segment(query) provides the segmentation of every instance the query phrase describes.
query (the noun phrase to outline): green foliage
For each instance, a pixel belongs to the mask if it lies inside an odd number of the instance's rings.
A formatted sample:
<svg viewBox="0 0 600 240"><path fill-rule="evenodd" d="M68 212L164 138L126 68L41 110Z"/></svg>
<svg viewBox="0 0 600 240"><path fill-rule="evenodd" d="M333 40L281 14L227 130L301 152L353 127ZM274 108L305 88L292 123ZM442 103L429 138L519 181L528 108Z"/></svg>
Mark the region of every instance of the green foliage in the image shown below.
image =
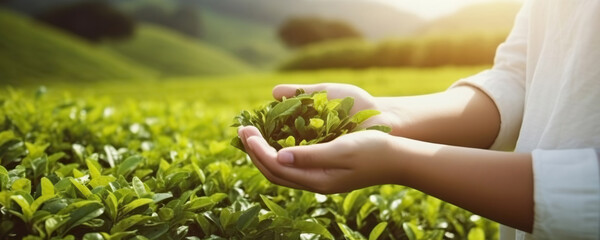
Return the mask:
<svg viewBox="0 0 600 240"><path fill-rule="evenodd" d="M334 68L352 68L357 69L377 67L435 67L447 65L462 66L492 64L497 46L506 38L506 32L493 32L490 33L454 34L432 35L404 39L388 40L377 43L372 43L360 40L347 40L331 41L318 44L310 45L300 50L279 68L283 70L304 70Z"/></svg>
<svg viewBox="0 0 600 240"><path fill-rule="evenodd" d="M298 89L295 96L290 98L284 98L280 101L273 101L261 108L253 111L253 113L244 110L241 114L235 117L232 127L247 126L256 126L269 144L278 150L285 147L316 144L330 141L342 135L360 130L359 125L369 118L378 114L377 110L363 110L351 116L350 111L354 104L354 99L350 97L328 100L326 91L308 94L302 89ZM233 137L231 144L241 150L246 151L238 137ZM373 129L390 132L391 128L384 126L374 126L366 129Z"/></svg>
<svg viewBox="0 0 600 240"><path fill-rule="evenodd" d="M280 38L288 47L297 48L320 42L329 41L339 39L357 38L359 39L363 37L361 35L357 30L347 23L340 21L329 20L313 17L305 17L303 18L292 18L283 23L278 32Z"/></svg>
<svg viewBox="0 0 600 240"><path fill-rule="evenodd" d="M107 46L117 52L143 65L160 72L162 76L192 76L216 74L233 74L246 73L251 71L251 67L229 54L202 42L182 35L173 31L156 26L148 25L142 25L138 27L133 38L125 41L116 41L107 43Z"/></svg>
<svg viewBox="0 0 600 240"><path fill-rule="evenodd" d="M87 42L29 19L25 17L0 8L0 28L2 32L0 40L0 84L21 84L34 81L43 82L50 80L56 80L76 82L83 81L133 79L142 79L155 77L155 72L131 61L119 55L91 45Z"/></svg>
<svg viewBox="0 0 600 240"><path fill-rule="evenodd" d="M363 87L378 95L419 93L447 88L450 81L478 71L472 68L365 72L341 71L251 77L206 79L202 81L180 81L162 82L155 86L135 84L90 84L87 88L96 92L82 91L78 86L49 87L47 91L17 91L2 88L0 97L0 239L339 239L466 239L497 238L497 224L415 190L400 186L388 185L366 188L343 194L322 195L273 185L255 168L245 154L228 145L230 139L237 134L228 126L237 108L249 107L247 101L265 102L274 83L282 81L305 83L340 78ZM141 91L141 97L133 94L134 90ZM70 94L62 94L61 90L69 90Z"/></svg>

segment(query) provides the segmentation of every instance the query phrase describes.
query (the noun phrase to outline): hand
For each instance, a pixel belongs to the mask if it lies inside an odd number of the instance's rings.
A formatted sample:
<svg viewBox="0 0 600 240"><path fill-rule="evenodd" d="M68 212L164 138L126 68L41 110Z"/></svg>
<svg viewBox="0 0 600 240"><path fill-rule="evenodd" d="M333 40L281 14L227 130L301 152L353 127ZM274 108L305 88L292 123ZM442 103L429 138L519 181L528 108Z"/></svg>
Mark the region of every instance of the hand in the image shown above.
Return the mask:
<svg viewBox="0 0 600 240"><path fill-rule="evenodd" d="M239 129L238 133L250 157L259 170L272 182L279 185L326 194L343 192L374 185L396 183L397 167L392 154L386 154L390 149L390 135L377 131L372 130L362 131L344 135L330 142L312 145L291 147L282 149L278 152L266 142L257 129L251 126L246 126Z"/></svg>
<svg viewBox="0 0 600 240"><path fill-rule="evenodd" d="M380 106L378 106L376 99L366 91L356 86L348 84L326 83L321 84L303 85L287 84L277 85L273 90L273 95L276 99L280 99L284 96L288 98L294 96L297 89L302 88L308 93L320 91L327 91L328 99L335 99L349 97L354 98L354 105L349 114L354 114L362 110L369 109L379 110L382 113L370 118L362 124L363 127L367 127L375 125L385 125L393 128L394 124L393 124L395 117L389 113L382 110Z"/></svg>

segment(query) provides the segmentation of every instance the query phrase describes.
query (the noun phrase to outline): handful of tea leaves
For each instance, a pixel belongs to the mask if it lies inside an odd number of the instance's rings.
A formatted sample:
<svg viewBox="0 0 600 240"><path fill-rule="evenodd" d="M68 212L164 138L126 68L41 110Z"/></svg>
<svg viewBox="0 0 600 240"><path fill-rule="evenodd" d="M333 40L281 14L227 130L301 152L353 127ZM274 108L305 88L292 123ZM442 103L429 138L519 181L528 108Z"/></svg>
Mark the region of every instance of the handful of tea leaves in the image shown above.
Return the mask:
<svg viewBox="0 0 600 240"><path fill-rule="evenodd" d="M371 117L381 113L376 110L362 110L351 116L349 113L354 104L354 99L350 97L328 100L326 91L307 94L303 89L298 89L295 96L290 98L284 98L280 101L274 101L259 109L254 110L253 113L245 110L235 117L232 127L247 126L255 126L270 145L278 150L287 147L328 142L342 135L360 130L359 125ZM246 151L239 137L234 137L230 144L246 152ZM365 128L387 132L391 131L391 127L380 125Z"/></svg>

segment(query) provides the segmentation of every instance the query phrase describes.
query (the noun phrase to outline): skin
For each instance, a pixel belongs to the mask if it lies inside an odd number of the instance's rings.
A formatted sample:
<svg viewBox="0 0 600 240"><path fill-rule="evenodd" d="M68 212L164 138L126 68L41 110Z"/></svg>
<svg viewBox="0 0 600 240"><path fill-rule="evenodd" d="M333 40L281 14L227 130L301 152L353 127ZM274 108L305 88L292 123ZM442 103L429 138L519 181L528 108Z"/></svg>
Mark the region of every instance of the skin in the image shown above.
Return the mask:
<svg viewBox="0 0 600 240"><path fill-rule="evenodd" d="M487 150L495 140L500 127L500 116L494 103L486 94L475 88L467 86L455 87L443 92L427 95L407 97L374 97L356 86L341 84L319 84L315 85L277 85L272 93L276 99L293 96L298 87L310 92L326 90L330 98L355 97L355 104L352 113L365 109L377 109L382 113L368 120L365 125L383 124L393 127L390 135L377 131L361 131L342 136L328 143L284 148L278 152L268 144L255 127L242 127L237 131L254 164L274 184L326 194L346 192L365 187L383 184L395 184L409 186L503 224L528 232L532 232L533 220L533 178L531 154Z"/></svg>

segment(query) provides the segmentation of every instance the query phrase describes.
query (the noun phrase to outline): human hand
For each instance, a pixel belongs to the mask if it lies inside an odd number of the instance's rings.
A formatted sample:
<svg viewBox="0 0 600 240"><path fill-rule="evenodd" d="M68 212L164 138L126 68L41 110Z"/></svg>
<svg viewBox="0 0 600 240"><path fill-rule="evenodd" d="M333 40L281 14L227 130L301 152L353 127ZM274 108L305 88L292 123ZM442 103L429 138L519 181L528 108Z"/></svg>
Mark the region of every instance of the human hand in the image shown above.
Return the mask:
<svg viewBox="0 0 600 240"><path fill-rule="evenodd" d="M266 178L272 182L279 185L326 194L345 192L369 186L397 182L397 169L393 154L389 154L391 136L382 132L372 130L362 131L344 135L330 142L319 144L284 148L278 152L268 144L255 127L248 126L239 128L238 133L253 162Z"/></svg>
<svg viewBox="0 0 600 240"><path fill-rule="evenodd" d="M366 91L356 86L348 84L328 83L323 83L321 84L300 85L298 84L284 84L275 86L273 90L273 97L280 100L284 96L288 98L294 96L297 89L302 88L308 93L323 91L327 91L327 95L329 99L336 99L348 97L354 98L354 105L349 114L354 114L362 110L369 109L379 110L381 113L366 120L362 125L364 128L375 125L383 125L393 127L394 117L390 114L382 110L373 96Z"/></svg>

